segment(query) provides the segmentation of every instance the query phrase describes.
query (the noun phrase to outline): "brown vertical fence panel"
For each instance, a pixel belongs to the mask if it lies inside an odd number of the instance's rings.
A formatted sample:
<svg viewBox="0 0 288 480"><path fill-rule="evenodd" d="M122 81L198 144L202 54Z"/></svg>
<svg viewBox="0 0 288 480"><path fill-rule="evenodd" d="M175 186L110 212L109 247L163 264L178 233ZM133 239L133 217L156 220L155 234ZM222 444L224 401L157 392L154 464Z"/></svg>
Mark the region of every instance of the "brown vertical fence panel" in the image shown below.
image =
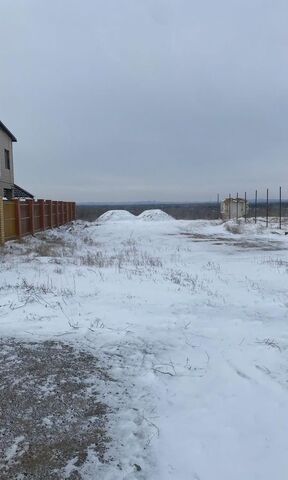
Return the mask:
<svg viewBox="0 0 288 480"><path fill-rule="evenodd" d="M48 205L49 203L49 208L50 224L50 228L53 228L53 221L52 202L51 200L47 200Z"/></svg>
<svg viewBox="0 0 288 480"><path fill-rule="evenodd" d="M4 234L0 243L4 241L3 239L8 240L19 238L24 235L30 234L62 225L69 222L75 218L75 202L68 202L44 200L35 201L30 199L26 200L13 199L12 201L1 199L1 205L3 205L3 215L1 212L1 233L4 226Z"/></svg>
<svg viewBox="0 0 288 480"><path fill-rule="evenodd" d="M8 240L17 238L16 221L16 212L15 203L12 201L5 201L4 204L4 224L5 240Z"/></svg>
<svg viewBox="0 0 288 480"><path fill-rule="evenodd" d="M56 210L57 226L61 225L60 224L59 209L59 201L57 201L56 204Z"/></svg>
<svg viewBox="0 0 288 480"><path fill-rule="evenodd" d="M40 204L39 202L35 202L34 205L34 224L35 232L37 232L41 231L41 209Z"/></svg>
<svg viewBox="0 0 288 480"><path fill-rule="evenodd" d="M45 225L45 200L41 199L38 200L40 212L40 228L42 231L45 230L46 226Z"/></svg>
<svg viewBox="0 0 288 480"><path fill-rule="evenodd" d="M69 204L70 203L66 202L66 222L68 223L70 221L69 218Z"/></svg>
<svg viewBox="0 0 288 480"><path fill-rule="evenodd" d="M34 208L35 204L34 199L30 199L28 203L29 207L29 214L30 226L30 230L29 230L31 234L34 234L35 232L35 223L34 212Z"/></svg>
<svg viewBox="0 0 288 480"><path fill-rule="evenodd" d="M57 225L57 202L53 201L52 204L52 227L56 227Z"/></svg>
<svg viewBox="0 0 288 480"><path fill-rule="evenodd" d="M21 231L21 235L25 235L29 233L31 233L30 226L31 223L30 218L30 210L28 202L24 202L20 201L20 213Z"/></svg>
<svg viewBox="0 0 288 480"><path fill-rule="evenodd" d="M60 224L60 220L59 211L59 203L57 200L56 205L56 210L57 226L61 225Z"/></svg>
<svg viewBox="0 0 288 480"><path fill-rule="evenodd" d="M63 224L65 224L67 220L67 203L65 202L63 202Z"/></svg>
<svg viewBox="0 0 288 480"><path fill-rule="evenodd" d="M60 212L61 210L60 219L61 219L60 222L61 226L64 222L64 208L62 200L60 203Z"/></svg>
<svg viewBox="0 0 288 480"><path fill-rule="evenodd" d="M46 200L45 205L45 209L44 207L45 215L44 213L45 217L45 229L46 229L51 227L50 216L50 206L48 202Z"/></svg>

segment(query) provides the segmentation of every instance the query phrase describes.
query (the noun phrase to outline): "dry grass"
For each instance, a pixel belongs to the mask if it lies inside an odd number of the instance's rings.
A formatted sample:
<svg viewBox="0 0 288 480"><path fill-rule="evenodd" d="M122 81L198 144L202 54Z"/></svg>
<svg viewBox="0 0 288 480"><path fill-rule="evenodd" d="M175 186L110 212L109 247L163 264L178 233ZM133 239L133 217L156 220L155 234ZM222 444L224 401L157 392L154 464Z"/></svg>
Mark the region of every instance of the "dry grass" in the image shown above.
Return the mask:
<svg viewBox="0 0 288 480"><path fill-rule="evenodd" d="M192 275L182 270L177 270L171 269L166 273L165 278L165 279L178 286L188 288L193 291L200 290L200 291L204 289L204 284L202 283L204 282L199 279L198 275Z"/></svg>
<svg viewBox="0 0 288 480"><path fill-rule="evenodd" d="M75 264L80 263L80 265L99 268L104 268L115 267L119 270L125 267L131 266L136 268L145 267L150 267L157 268L162 267L162 262L159 257L152 256L145 252L138 251L135 246L134 246L128 249L127 248L113 254L109 254L105 251L89 252L74 259Z"/></svg>
<svg viewBox="0 0 288 480"><path fill-rule="evenodd" d="M49 341L41 343L22 343L13 339L0 341L0 369L1 379L0 400L1 404L0 417L1 424L0 447L0 480L22 479L43 480L82 479L81 475L78 471L86 461L88 449L93 449L100 460L104 461L108 439L106 431L106 416L109 410L100 400L97 393L97 382L112 381L107 373L99 368L97 360L89 354L77 351L65 343ZM75 458L73 473L66 477L63 470L68 461ZM18 444L11 458L11 448L18 437Z"/></svg>
<svg viewBox="0 0 288 480"><path fill-rule="evenodd" d="M48 276L46 282L33 283L24 278L14 284L4 281L0 287L0 292L4 292L13 291L17 293L19 299L25 304L35 302L42 302L42 296L50 295L50 296L62 298L68 298L74 296L76 293L75 288L60 288L52 282L52 281Z"/></svg>

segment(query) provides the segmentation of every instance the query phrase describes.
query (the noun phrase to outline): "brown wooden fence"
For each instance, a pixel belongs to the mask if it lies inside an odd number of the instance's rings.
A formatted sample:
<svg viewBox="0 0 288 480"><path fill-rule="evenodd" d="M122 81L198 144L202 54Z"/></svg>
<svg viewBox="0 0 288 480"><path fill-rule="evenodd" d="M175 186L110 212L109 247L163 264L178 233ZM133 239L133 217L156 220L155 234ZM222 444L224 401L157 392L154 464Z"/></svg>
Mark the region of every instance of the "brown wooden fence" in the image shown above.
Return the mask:
<svg viewBox="0 0 288 480"><path fill-rule="evenodd" d="M25 235L34 233L63 225L75 219L76 211L75 202L68 202L45 200L21 200L17 199L9 200L4 200L0 197L0 244L4 244L5 241L20 238Z"/></svg>

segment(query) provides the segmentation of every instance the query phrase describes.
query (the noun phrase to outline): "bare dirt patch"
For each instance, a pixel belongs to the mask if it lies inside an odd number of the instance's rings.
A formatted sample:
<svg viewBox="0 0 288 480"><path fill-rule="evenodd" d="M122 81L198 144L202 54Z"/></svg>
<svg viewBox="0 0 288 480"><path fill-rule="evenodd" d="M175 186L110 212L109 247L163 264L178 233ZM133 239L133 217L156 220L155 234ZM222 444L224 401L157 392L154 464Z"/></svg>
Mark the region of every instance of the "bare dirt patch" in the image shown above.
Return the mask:
<svg viewBox="0 0 288 480"><path fill-rule="evenodd" d="M82 479L81 474L77 469L86 462L88 450L93 449L100 461L104 462L108 440L106 429L108 408L101 400L97 390L101 382L111 382L107 373L99 368L97 359L88 353L79 351L64 343L51 341L28 343L18 341L14 339L1 339L0 347L0 480L14 480L31 479L35 480ZM74 458L72 470L66 475L63 469Z"/></svg>
<svg viewBox="0 0 288 480"><path fill-rule="evenodd" d="M257 249L267 251L278 251L286 248L287 247L278 241L269 240L265 239L260 239L238 238L236 239L232 237L230 238L228 237L198 233L186 233L184 232L179 235L189 238L195 242L209 242L215 245L223 245L232 246L236 247L240 249Z"/></svg>

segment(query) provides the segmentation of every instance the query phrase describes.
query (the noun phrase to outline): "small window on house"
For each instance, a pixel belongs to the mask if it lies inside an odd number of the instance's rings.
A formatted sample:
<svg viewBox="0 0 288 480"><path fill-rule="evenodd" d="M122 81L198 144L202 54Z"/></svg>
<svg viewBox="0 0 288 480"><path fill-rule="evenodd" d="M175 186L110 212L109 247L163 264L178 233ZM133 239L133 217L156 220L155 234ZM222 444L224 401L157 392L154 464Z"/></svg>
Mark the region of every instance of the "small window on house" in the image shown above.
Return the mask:
<svg viewBox="0 0 288 480"><path fill-rule="evenodd" d="M10 170L10 154L9 150L5 149L4 151L5 161L5 168L9 170Z"/></svg>

